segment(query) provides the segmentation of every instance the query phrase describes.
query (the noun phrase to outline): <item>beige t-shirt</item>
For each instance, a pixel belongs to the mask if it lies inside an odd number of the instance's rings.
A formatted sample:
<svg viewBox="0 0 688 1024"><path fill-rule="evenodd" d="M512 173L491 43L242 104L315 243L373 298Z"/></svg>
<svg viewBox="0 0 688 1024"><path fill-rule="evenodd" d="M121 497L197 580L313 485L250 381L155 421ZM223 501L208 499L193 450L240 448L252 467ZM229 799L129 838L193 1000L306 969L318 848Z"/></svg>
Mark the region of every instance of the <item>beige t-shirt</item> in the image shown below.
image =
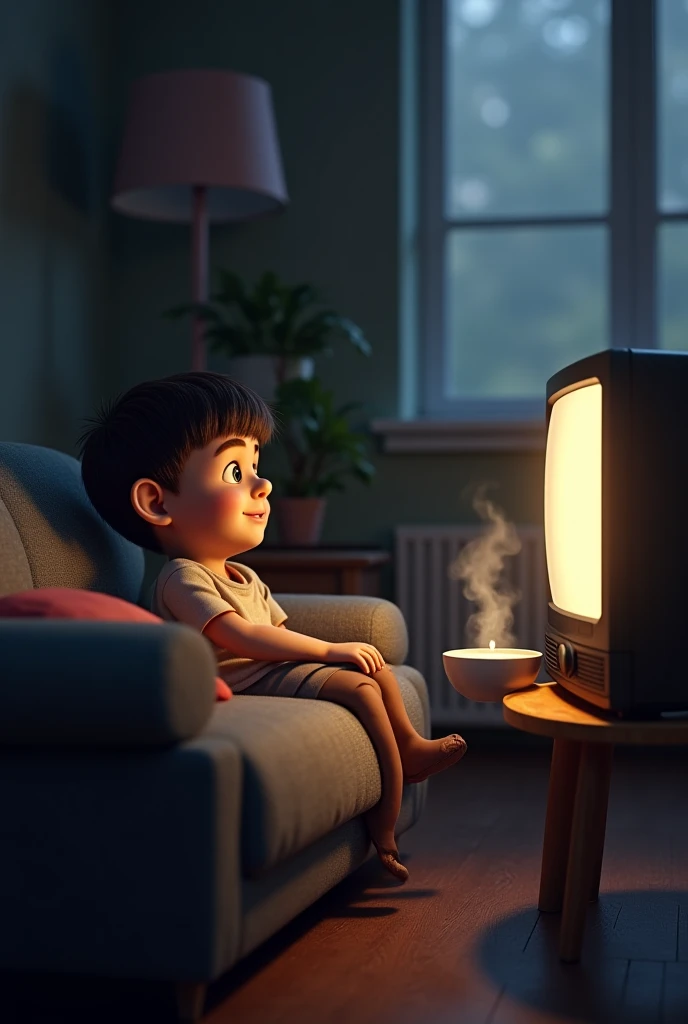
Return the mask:
<svg viewBox="0 0 688 1024"><path fill-rule="evenodd" d="M254 624L278 626L287 619L287 614L273 598L267 585L262 582L254 570L240 563L227 561L228 573L226 577L220 576L195 561L183 558L169 560L157 577L151 604L152 612L167 621L178 621L202 631L213 618L232 609L246 620ZM256 660L237 656L213 643L218 663L218 673L237 694L282 662Z"/></svg>

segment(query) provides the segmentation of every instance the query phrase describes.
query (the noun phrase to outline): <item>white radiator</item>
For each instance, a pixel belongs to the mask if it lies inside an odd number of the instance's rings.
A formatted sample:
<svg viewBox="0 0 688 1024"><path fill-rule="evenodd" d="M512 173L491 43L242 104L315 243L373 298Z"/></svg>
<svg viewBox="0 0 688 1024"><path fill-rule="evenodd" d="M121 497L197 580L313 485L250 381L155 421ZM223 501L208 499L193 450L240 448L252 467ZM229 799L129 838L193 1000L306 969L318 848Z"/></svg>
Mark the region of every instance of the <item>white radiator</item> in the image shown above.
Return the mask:
<svg viewBox="0 0 688 1024"><path fill-rule="evenodd" d="M422 672L429 687L432 724L504 726L501 704L473 702L462 697L453 689L443 670L442 651L467 647L465 632L467 619L477 608L462 595L463 581L449 578L449 568L465 545L484 532L484 526L401 526L396 528L395 549L395 600L406 618L410 645L408 663ZM537 526L517 526L516 530L522 546L518 554L505 558L503 578L522 595L514 610L513 630L519 647L544 651L547 609L547 587L543 529ZM543 670L538 678L548 678Z"/></svg>

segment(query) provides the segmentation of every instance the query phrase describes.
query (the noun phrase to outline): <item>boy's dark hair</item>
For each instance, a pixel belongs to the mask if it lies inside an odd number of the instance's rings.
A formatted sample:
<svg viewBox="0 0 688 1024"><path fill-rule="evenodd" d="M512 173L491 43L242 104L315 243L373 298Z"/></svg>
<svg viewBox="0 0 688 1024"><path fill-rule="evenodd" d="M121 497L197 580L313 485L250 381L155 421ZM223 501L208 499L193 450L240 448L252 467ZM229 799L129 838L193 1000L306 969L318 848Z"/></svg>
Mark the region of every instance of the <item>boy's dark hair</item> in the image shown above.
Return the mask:
<svg viewBox="0 0 688 1024"><path fill-rule="evenodd" d="M134 543L155 552L163 551L151 525L138 515L130 500L131 487L137 479L147 476L172 493L177 493L181 471L191 452L204 447L217 437L239 436L254 437L262 448L270 439L276 426L270 408L256 392L223 374L207 371L191 371L140 383L115 399L102 404L96 416L83 421L92 424L79 438L82 479L89 499L101 517L120 534Z"/></svg>

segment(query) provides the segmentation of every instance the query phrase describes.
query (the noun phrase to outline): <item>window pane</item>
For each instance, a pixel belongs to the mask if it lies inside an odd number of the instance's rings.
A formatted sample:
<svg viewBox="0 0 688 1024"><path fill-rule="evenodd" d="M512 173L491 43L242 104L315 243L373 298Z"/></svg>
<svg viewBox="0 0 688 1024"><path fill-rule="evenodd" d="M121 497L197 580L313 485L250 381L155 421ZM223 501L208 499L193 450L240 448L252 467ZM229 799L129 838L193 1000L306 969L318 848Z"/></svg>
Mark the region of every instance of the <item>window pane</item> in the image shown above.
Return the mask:
<svg viewBox="0 0 688 1024"><path fill-rule="evenodd" d="M659 229L658 306L659 332L659 346L666 349L677 350L688 350L688 289L686 285L688 278L688 223L665 223Z"/></svg>
<svg viewBox="0 0 688 1024"><path fill-rule="evenodd" d="M659 136L658 205L662 211L685 210L688 206L688 8L682 0L660 0L658 7L658 125Z"/></svg>
<svg viewBox="0 0 688 1024"><path fill-rule="evenodd" d="M446 282L448 339L444 378L446 382L445 398L544 398L546 379L567 364L608 346L606 228L585 226L564 228L453 230L447 236Z"/></svg>
<svg viewBox="0 0 688 1024"><path fill-rule="evenodd" d="M445 208L450 218L601 213L607 212L607 100L609 0L446 0L446 121L447 159Z"/></svg>

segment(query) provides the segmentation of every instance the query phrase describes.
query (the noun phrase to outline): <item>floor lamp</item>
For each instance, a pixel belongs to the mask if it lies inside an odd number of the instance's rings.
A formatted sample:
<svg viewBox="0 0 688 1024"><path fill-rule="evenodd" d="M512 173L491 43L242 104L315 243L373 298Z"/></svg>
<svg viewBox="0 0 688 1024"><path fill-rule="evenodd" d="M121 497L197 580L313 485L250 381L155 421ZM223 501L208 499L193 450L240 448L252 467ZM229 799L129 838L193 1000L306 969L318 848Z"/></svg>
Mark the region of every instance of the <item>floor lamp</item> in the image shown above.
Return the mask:
<svg viewBox="0 0 688 1024"><path fill-rule="evenodd" d="M208 223L245 221L283 208L288 201L272 105L270 85L257 77L221 70L180 70L146 75L133 85L111 201L115 210L131 216L192 225L191 264L193 302L205 302L208 297ZM204 370L206 361L203 321L196 315L192 327L192 370Z"/></svg>

